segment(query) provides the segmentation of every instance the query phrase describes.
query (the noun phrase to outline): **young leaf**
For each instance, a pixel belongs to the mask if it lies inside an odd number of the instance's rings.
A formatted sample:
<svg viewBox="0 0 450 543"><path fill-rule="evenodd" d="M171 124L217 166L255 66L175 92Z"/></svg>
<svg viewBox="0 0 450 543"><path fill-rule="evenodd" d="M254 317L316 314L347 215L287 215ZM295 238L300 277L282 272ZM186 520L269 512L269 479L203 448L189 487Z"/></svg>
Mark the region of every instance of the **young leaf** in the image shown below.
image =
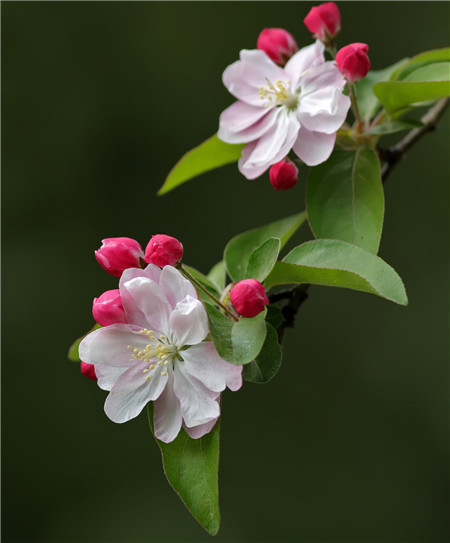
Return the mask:
<svg viewBox="0 0 450 543"><path fill-rule="evenodd" d="M178 186L201 174L219 167L236 161L239 159L243 145L232 145L223 142L215 135L210 138L184 155L175 165L169 173L158 193L160 195L164 194L172 190Z"/></svg>
<svg viewBox="0 0 450 543"><path fill-rule="evenodd" d="M391 74L390 80L400 80L405 78L415 70L429 64L450 61L450 47L438 49L428 51L417 55L398 67L392 75Z"/></svg>
<svg viewBox="0 0 450 543"><path fill-rule="evenodd" d="M225 287L226 275L226 268L225 263L222 259L221 261L214 265L211 269L207 275L207 277L217 288L220 293Z"/></svg>
<svg viewBox="0 0 450 543"><path fill-rule="evenodd" d="M381 236L384 212L384 200L379 161L374 151L368 148L361 148L356 151L335 151L327 161L311 169L308 182L307 195L307 204L308 220L316 238L327 239L336 239L353 243L375 254L377 253Z"/></svg>
<svg viewBox="0 0 450 543"><path fill-rule="evenodd" d="M218 501L219 436L220 432L220 420L219 418L211 432L198 439L191 439L183 428L175 440L170 443L165 443L154 437L161 451L164 472L168 481L192 515L211 535L216 535L220 525L220 515ZM147 410L149 423L152 433L154 433L153 418L153 407L150 401Z"/></svg>
<svg viewBox="0 0 450 543"><path fill-rule="evenodd" d="M252 251L249 258L247 268L247 278L253 278L261 282L263 282L272 269L276 262L280 251L281 243L279 238L269 238L258 247Z"/></svg>
<svg viewBox="0 0 450 543"><path fill-rule="evenodd" d="M212 305L208 303L204 303L207 312L210 326L210 333L215 346L220 356L227 361L237 365L247 364L257 357L263 345L266 336L265 311L252 318L242 318L238 321L232 321L225 316Z"/></svg>
<svg viewBox="0 0 450 543"><path fill-rule="evenodd" d="M89 331L79 338L74 341L74 342L69 349L68 353L68 357L70 361L75 362L80 362L79 353L78 349L81 342L87 335L101 327L100 325L96 323Z"/></svg>
<svg viewBox="0 0 450 543"><path fill-rule="evenodd" d="M301 225L304 221L307 213L303 212L286 218L259 228L242 233L232 238L225 248L224 257L228 273L233 281L238 281L246 278L248 262L250 256L252 252L269 238L280 238L281 248L286 244L289 239Z"/></svg>
<svg viewBox="0 0 450 543"><path fill-rule="evenodd" d="M348 288L355 290L372 293L401 305L407 305L407 298L403 283L395 270L377 256L354 245L346 242L335 240L317 240L302 244L291 251L282 261L277 263L265 283L267 287L280 284L299 283L307 283Z"/></svg>
<svg viewBox="0 0 450 543"><path fill-rule="evenodd" d="M267 333L265 341L260 353L250 364L243 367L243 380L259 383L265 383L271 380L278 371L281 365L282 357L282 351L278 341L277 331L266 321Z"/></svg>

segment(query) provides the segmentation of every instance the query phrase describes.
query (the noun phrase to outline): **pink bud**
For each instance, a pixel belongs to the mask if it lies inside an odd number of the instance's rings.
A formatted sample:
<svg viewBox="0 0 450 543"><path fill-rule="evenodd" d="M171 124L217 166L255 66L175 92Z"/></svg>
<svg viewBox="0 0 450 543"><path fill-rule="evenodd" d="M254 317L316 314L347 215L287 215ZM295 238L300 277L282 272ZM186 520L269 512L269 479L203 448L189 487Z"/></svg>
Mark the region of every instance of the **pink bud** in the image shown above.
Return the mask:
<svg viewBox="0 0 450 543"><path fill-rule="evenodd" d="M99 298L94 298L92 310L93 316L96 322L102 326L106 326L118 323L125 323L126 321L125 313L122 305L119 288L112 290L105 291Z"/></svg>
<svg viewBox="0 0 450 543"><path fill-rule="evenodd" d="M336 55L336 63L341 73L345 76L348 81L352 83L366 76L371 66L370 61L367 54L369 49L368 45L363 43L354 43L341 48Z"/></svg>
<svg viewBox="0 0 450 543"><path fill-rule="evenodd" d="M304 22L309 31L311 32L324 43L329 43L334 38L341 28L341 19L339 10L334 2L328 2L312 8L304 20Z"/></svg>
<svg viewBox="0 0 450 543"><path fill-rule="evenodd" d="M172 266L178 263L181 259L183 255L183 246L176 238L162 234L152 236L145 250L145 260L147 263L151 263L161 267L168 265Z"/></svg>
<svg viewBox="0 0 450 543"><path fill-rule="evenodd" d="M117 238L109 238L102 240L102 246L95 253L95 257L102 268L113 276L120 277L125 269L136 267L141 267L140 260L144 255L141 247L139 243L131 238L123 237Z"/></svg>
<svg viewBox="0 0 450 543"><path fill-rule="evenodd" d="M258 281L254 279L246 279L237 283L232 289L230 293L230 298L233 305L237 312L244 317L249 318L254 317L264 310L265 306L270 302L265 292L264 286Z"/></svg>
<svg viewBox="0 0 450 543"><path fill-rule="evenodd" d="M295 40L291 34L282 28L265 28L260 34L257 41L257 49L263 50L274 62L282 66L286 63L293 54L298 50L298 46Z"/></svg>
<svg viewBox="0 0 450 543"><path fill-rule="evenodd" d="M287 190L293 187L297 183L298 179L298 170L294 163L287 158L271 166L269 173L270 181L275 190Z"/></svg>
<svg viewBox="0 0 450 543"><path fill-rule="evenodd" d="M85 363L86 362L81 362L80 368L83 375L94 381L97 381L97 377L95 371L94 365Z"/></svg>

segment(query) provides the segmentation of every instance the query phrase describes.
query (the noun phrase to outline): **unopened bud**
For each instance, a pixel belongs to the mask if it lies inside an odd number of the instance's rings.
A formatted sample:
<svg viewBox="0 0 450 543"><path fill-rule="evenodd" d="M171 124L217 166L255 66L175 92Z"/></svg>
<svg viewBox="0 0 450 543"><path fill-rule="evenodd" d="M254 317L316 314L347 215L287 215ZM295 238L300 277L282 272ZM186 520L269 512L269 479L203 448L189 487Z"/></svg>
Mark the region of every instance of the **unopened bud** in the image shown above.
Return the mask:
<svg viewBox="0 0 450 543"><path fill-rule="evenodd" d="M102 246L95 252L95 256L98 262L107 272L116 277L120 277L125 269L136 267L141 267L141 260L144 256L142 249L139 243L131 238L123 237L117 238L109 238L102 240Z"/></svg>
<svg viewBox="0 0 450 543"><path fill-rule="evenodd" d="M97 377L95 371L94 365L85 363L86 362L81 362L80 368L83 375L94 381L97 381Z"/></svg>
<svg viewBox="0 0 450 543"><path fill-rule="evenodd" d="M232 289L230 293L230 299L237 313L247 318L251 318L261 313L269 302L269 300L265 292L264 286L258 281L254 279L246 279L237 283Z"/></svg>
<svg viewBox="0 0 450 543"><path fill-rule="evenodd" d="M152 236L145 250L145 261L156 265L162 268L167 265L175 266L180 261L183 255L183 246L176 238L162 234Z"/></svg>
<svg viewBox="0 0 450 543"><path fill-rule="evenodd" d="M310 32L324 43L327 44L331 42L339 31L341 27L341 19L339 10L334 2L328 2L312 8L304 20L304 23Z"/></svg>
<svg viewBox="0 0 450 543"><path fill-rule="evenodd" d="M274 62L282 66L286 63L293 54L298 50L298 46L295 40L291 34L282 28L265 28L260 34L257 41L257 49L263 50Z"/></svg>
<svg viewBox="0 0 450 543"><path fill-rule="evenodd" d="M371 66L370 61L367 54L369 49L368 45L363 43L354 43L341 48L336 55L336 61L338 68L347 80L352 83L366 76Z"/></svg>
<svg viewBox="0 0 450 543"><path fill-rule="evenodd" d="M285 159L271 166L269 173L270 182L275 190L287 190L293 187L297 183L298 179L298 170L294 163L286 157Z"/></svg>
<svg viewBox="0 0 450 543"><path fill-rule="evenodd" d="M102 326L106 326L118 323L125 323L126 321L125 313L122 305L119 289L109 290L103 293L100 297L93 300L92 314L96 322Z"/></svg>

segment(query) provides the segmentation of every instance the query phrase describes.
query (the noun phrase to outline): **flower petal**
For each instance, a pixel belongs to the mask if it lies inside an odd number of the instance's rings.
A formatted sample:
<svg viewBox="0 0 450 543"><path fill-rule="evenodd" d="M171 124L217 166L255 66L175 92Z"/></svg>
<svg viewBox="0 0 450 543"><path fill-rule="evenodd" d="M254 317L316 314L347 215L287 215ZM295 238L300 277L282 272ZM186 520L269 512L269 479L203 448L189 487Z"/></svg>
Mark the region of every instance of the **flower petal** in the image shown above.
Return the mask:
<svg viewBox="0 0 450 543"><path fill-rule="evenodd" d="M216 400L218 394L213 392L206 388L203 384L186 372L183 371L183 363L177 363L174 369L174 390L175 394L180 401L182 415L187 427L192 427L207 423L216 418L220 415L220 408Z"/></svg>
<svg viewBox="0 0 450 543"><path fill-rule="evenodd" d="M183 424L183 426L188 435L193 439L198 439L202 437L211 431L215 425L218 419L213 419L207 423L190 428Z"/></svg>
<svg viewBox="0 0 450 543"><path fill-rule="evenodd" d="M154 408L153 417L155 437L167 444L172 441L177 437L180 430L182 422L181 408L180 403L173 390L173 381L174 379L172 367L169 370L169 378L166 386L163 392L154 403Z"/></svg>
<svg viewBox="0 0 450 543"><path fill-rule="evenodd" d="M219 356L213 343L211 342L204 342L193 346L181 352L183 360L184 372L193 376L209 389L216 392L220 392L224 390L226 386L234 391L238 390L242 385L242 366L237 366L227 362Z"/></svg>
<svg viewBox="0 0 450 543"><path fill-rule="evenodd" d="M129 368L125 367L119 367L107 366L98 364L95 366L95 371L97 378L97 385L103 390L110 391L119 377Z"/></svg>
<svg viewBox="0 0 450 543"><path fill-rule="evenodd" d="M142 327L147 327L147 325L145 317L141 310L137 307L133 297L123 285L133 279L139 277L145 277L159 284L161 269L153 264L149 264L145 269L135 268L131 268L124 271L119 282L119 288L122 302L128 323L136 324Z"/></svg>
<svg viewBox="0 0 450 543"><path fill-rule="evenodd" d="M291 88L296 89L298 86L301 76L304 75L305 71L315 66L323 64L325 62L324 55L324 46L318 39L316 42L309 46L302 48L289 59L284 68L284 70L289 77L291 84Z"/></svg>
<svg viewBox="0 0 450 543"><path fill-rule="evenodd" d="M243 149L238 164L239 171L248 179L254 179L261 176L268 168L265 164L259 167L253 166L247 162L257 144L257 141L247 144Z"/></svg>
<svg viewBox="0 0 450 543"><path fill-rule="evenodd" d="M300 83L302 91L302 95L322 89L326 87L330 87L337 88L342 91L345 85L346 81L334 62L329 61L322 64L311 67L301 78Z"/></svg>
<svg viewBox="0 0 450 543"><path fill-rule="evenodd" d="M231 144L240 143L247 143L257 139L269 130L277 119L276 111L273 107L268 109L251 106L243 102L236 102L221 114L218 135L221 140ZM230 111L232 107L234 111Z"/></svg>
<svg viewBox="0 0 450 543"><path fill-rule="evenodd" d="M346 118L350 104L350 100L347 96L343 95L339 89L330 89L329 87L310 94L301 100L298 115L301 124L309 130L330 134L337 131L342 125Z"/></svg>
<svg viewBox="0 0 450 543"><path fill-rule="evenodd" d="M113 422L122 423L127 421L137 416L149 401L158 399L167 383L168 376L162 376L161 372L157 369L148 374L143 372L148 366L148 364L139 362L129 369L119 377L106 399L104 408L107 415ZM151 378L147 382L147 375Z"/></svg>
<svg viewBox="0 0 450 543"><path fill-rule="evenodd" d="M131 352L127 345L143 349L147 343L146 336L140 333L140 328L126 324L114 324L97 330L91 333L84 338L80 344L79 349L80 359L89 364L122 367L128 367L135 363L131 358Z"/></svg>
<svg viewBox="0 0 450 543"><path fill-rule="evenodd" d="M209 330L208 325L208 319L203 305L199 300L188 295L184 300L177 303L176 307L171 313L169 321L170 335L171 341L175 343L180 348L185 345L195 345L201 342L207 335Z"/></svg>
<svg viewBox="0 0 450 543"><path fill-rule="evenodd" d="M173 309L177 304L177 303L185 299L188 295L194 298L198 298L196 291L192 283L188 280L175 268L171 266L165 266L161 273L159 284L167 300Z"/></svg>
<svg viewBox="0 0 450 543"><path fill-rule="evenodd" d="M293 147L293 149L299 158L309 166L313 166L321 163L327 160L333 149L336 137L336 133L328 134L320 132L310 131L306 127L302 126L299 133L298 138Z"/></svg>

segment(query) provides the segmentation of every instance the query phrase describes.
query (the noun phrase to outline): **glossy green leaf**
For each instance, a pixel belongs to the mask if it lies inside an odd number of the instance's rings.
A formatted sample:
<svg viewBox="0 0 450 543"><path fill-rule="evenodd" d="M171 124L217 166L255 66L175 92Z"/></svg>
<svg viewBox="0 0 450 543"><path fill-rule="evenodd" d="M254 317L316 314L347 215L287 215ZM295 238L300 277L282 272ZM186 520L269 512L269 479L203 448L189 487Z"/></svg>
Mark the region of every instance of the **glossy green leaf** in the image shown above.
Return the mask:
<svg viewBox="0 0 450 543"><path fill-rule="evenodd" d="M79 357L79 346L81 342L87 335L101 327L100 325L96 323L89 331L79 338L74 341L74 342L69 349L68 353L68 357L70 361L75 362L79 362L81 361Z"/></svg>
<svg viewBox="0 0 450 543"><path fill-rule="evenodd" d="M265 311L252 318L242 318L238 321L233 321L224 315L211 304L205 302L205 307L207 312L210 326L210 333L217 351L222 358L236 365L247 364L257 357L264 343L266 334L265 315Z"/></svg>
<svg viewBox="0 0 450 543"><path fill-rule="evenodd" d="M278 341L277 331L266 321L267 333L265 341L260 353L253 362L243 367L243 376L244 380L259 383L265 383L271 380L278 371L281 365L282 357L282 351Z"/></svg>
<svg viewBox="0 0 450 543"><path fill-rule="evenodd" d="M366 134L375 135L384 135L391 134L406 130L410 130L416 128L424 127L424 123L411 119L391 120L390 118L386 117L380 124L372 128L366 132Z"/></svg>
<svg viewBox="0 0 450 543"><path fill-rule="evenodd" d="M269 224L265 226L248 231L238 235L231 239L227 245L224 252L224 258L228 273L233 281L238 281L246 278L248 262L250 256L252 252L269 238L280 238L282 248L305 220L307 213L303 212Z"/></svg>
<svg viewBox="0 0 450 543"><path fill-rule="evenodd" d="M253 278L261 282L263 282L272 269L276 262L281 248L281 243L279 238L269 238L258 247L252 251L249 258L247 268L247 278Z"/></svg>
<svg viewBox="0 0 450 543"><path fill-rule="evenodd" d="M214 265L211 269L207 275L207 277L217 288L220 293L225 287L226 277L226 268L225 263L222 259L221 261Z"/></svg>
<svg viewBox="0 0 450 543"><path fill-rule="evenodd" d="M392 80L400 80L405 78L414 71L429 64L450 61L450 47L438 49L428 51L417 55L408 60L408 61L397 68L390 78Z"/></svg>
<svg viewBox="0 0 450 543"><path fill-rule="evenodd" d="M402 305L407 305L407 298L403 282L394 269L378 257L367 251L347 242L335 240L317 240L302 244L291 251L282 261L277 263L266 281L266 286L294 283L308 283L346 288L371 293Z"/></svg>
<svg viewBox="0 0 450 543"><path fill-rule="evenodd" d="M176 439L170 443L165 443L155 438L161 452L163 463L164 472L168 481L192 515L211 535L217 534L220 524L220 515L218 501L219 436L220 432L220 420L218 420L211 432L198 439L191 439L182 427ZM150 402L147 409L149 423L152 433L154 432L153 419L153 406Z"/></svg>
<svg viewBox="0 0 450 543"><path fill-rule="evenodd" d="M408 62L408 59L404 59L382 70L370 70L364 79L359 80L356 85L358 105L360 113L363 119L371 119L377 112L381 106L380 102L373 92L372 89L375 84L384 81L388 81L391 77L401 66L405 66Z"/></svg>
<svg viewBox="0 0 450 543"><path fill-rule="evenodd" d="M164 183L157 194L161 195L167 193L180 185L201 174L227 164L237 161L241 154L242 149L245 145L232 145L223 142L215 135L210 138L184 155L176 164L169 173Z"/></svg>
<svg viewBox="0 0 450 543"><path fill-rule="evenodd" d="M334 152L327 161L311 169L308 182L307 197L308 220L316 238L325 239L336 239L351 242L375 254L378 250L382 230L384 210L384 200L379 161L374 151L368 148L360 148L356 152L339 150Z"/></svg>
<svg viewBox="0 0 450 543"><path fill-rule="evenodd" d="M269 305L267 306L266 307L267 311L266 318L266 322L270 324L276 329L280 326L283 320L283 316L281 310L278 306L274 305Z"/></svg>

